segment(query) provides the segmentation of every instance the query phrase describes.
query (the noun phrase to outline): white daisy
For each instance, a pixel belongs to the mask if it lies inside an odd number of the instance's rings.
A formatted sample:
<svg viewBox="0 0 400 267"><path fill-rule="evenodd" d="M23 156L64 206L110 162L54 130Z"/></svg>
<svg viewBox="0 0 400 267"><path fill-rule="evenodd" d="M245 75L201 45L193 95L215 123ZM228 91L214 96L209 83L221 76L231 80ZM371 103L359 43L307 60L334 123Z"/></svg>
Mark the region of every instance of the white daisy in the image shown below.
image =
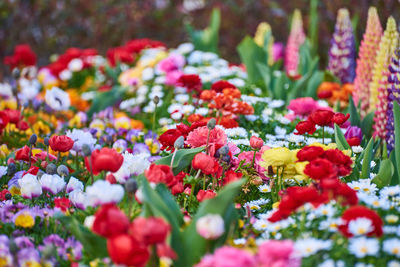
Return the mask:
<svg viewBox="0 0 400 267"><path fill-rule="evenodd" d="M332 241L330 240L321 240L314 238L307 238L305 239L301 239L297 240L294 247L297 254L302 257L307 257L313 255L319 251L322 250L326 250L330 249L332 245Z"/></svg>
<svg viewBox="0 0 400 267"><path fill-rule="evenodd" d="M389 254L393 255L397 257L400 257L400 239L396 238L391 238L384 241L383 242L383 251Z"/></svg>
<svg viewBox="0 0 400 267"><path fill-rule="evenodd" d="M376 256L379 251L379 242L377 239L362 237L359 237L355 238L351 238L349 244L348 250L358 258L362 258L366 256Z"/></svg>
<svg viewBox="0 0 400 267"><path fill-rule="evenodd" d="M271 192L271 187L269 185L265 184L258 187L258 188L260 192L265 193Z"/></svg>
<svg viewBox="0 0 400 267"><path fill-rule="evenodd" d="M354 220L351 220L349 223L349 232L356 236L363 235L370 233L373 229L372 222L370 219L361 217Z"/></svg>

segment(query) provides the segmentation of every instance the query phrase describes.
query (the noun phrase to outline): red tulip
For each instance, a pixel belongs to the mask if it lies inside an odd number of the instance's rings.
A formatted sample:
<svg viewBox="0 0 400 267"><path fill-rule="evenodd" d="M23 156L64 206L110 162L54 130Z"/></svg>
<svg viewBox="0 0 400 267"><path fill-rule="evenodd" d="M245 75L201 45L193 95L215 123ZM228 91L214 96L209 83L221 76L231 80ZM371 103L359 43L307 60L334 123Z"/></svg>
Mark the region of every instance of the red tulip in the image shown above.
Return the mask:
<svg viewBox="0 0 400 267"><path fill-rule="evenodd" d="M148 249L145 245L138 242L133 236L126 234L121 234L110 238L107 241L107 247L109 255L112 260L115 264L121 264L129 266L141 267L145 266L148 260L150 255Z"/></svg>
<svg viewBox="0 0 400 267"><path fill-rule="evenodd" d="M315 124L312 122L308 120L306 121L302 121L297 124L296 127L295 127L298 132L294 133L297 135L302 135L306 133L311 134L313 134L316 130Z"/></svg>
<svg viewBox="0 0 400 267"><path fill-rule="evenodd" d="M332 118L332 123L335 123L340 126L348 120L350 116L350 114L343 115L345 114L342 113L335 113Z"/></svg>
<svg viewBox="0 0 400 267"><path fill-rule="evenodd" d="M350 137L352 138L347 138L346 140L349 145L352 146L359 146L361 142L359 138L357 137Z"/></svg>
<svg viewBox="0 0 400 267"><path fill-rule="evenodd" d="M257 150L261 148L262 147L264 143L262 139L258 137L254 136L253 135L250 139L250 145L253 149L257 149Z"/></svg>
<svg viewBox="0 0 400 267"><path fill-rule="evenodd" d="M26 144L24 147L16 151L15 156L15 160L18 160L29 161L29 155L30 149Z"/></svg>
<svg viewBox="0 0 400 267"><path fill-rule="evenodd" d="M162 218L151 217L147 218L141 217L137 217L131 224L129 228L130 234L136 238L140 243L147 245L152 245L164 242L171 229L170 225L165 222Z"/></svg>
<svg viewBox="0 0 400 267"><path fill-rule="evenodd" d="M102 171L107 171L114 172L118 171L122 164L124 159L122 155L115 150L110 148L105 147L101 149L102 150L97 149L93 151L91 157L90 157L92 165L92 170L94 175L98 174ZM89 170L89 161L86 157L85 159L85 163L88 170Z"/></svg>
<svg viewBox="0 0 400 267"><path fill-rule="evenodd" d="M333 94L332 91L328 90L322 90L324 91L320 91L317 95L319 99L326 99L331 98Z"/></svg>
<svg viewBox="0 0 400 267"><path fill-rule="evenodd" d="M325 110L319 109L310 114L309 119L316 124L320 126L327 126L331 124L332 117L334 116L334 112L333 112L329 110Z"/></svg>
<svg viewBox="0 0 400 267"><path fill-rule="evenodd" d="M92 230L99 235L108 238L122 234L126 233L128 229L129 225L129 220L125 214L114 204L105 204L99 208L99 209L95 214L95 219L93 225Z"/></svg>
<svg viewBox="0 0 400 267"><path fill-rule="evenodd" d="M199 202L201 202L205 200L214 198L217 194L212 190L199 190L199 191L196 197Z"/></svg>
<svg viewBox="0 0 400 267"><path fill-rule="evenodd" d="M60 152L66 152L70 150L73 146L74 145L74 141L69 137L64 135L60 136L54 135L49 140L49 144L52 150Z"/></svg>

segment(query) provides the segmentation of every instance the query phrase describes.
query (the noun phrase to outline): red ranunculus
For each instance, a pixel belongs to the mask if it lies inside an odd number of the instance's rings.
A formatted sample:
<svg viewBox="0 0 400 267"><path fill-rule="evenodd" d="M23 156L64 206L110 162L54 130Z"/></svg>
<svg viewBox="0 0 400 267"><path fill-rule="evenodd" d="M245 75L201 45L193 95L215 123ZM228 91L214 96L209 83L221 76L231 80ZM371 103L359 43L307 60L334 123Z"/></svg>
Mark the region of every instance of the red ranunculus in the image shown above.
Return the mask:
<svg viewBox="0 0 400 267"><path fill-rule="evenodd" d="M0 134L5 127L6 127L9 122L9 118L6 112L2 111L0 111Z"/></svg>
<svg viewBox="0 0 400 267"><path fill-rule="evenodd" d="M74 141L69 137L64 135L60 136L54 135L49 140L49 144L52 150L60 152L66 152L70 150L73 146L74 145Z"/></svg>
<svg viewBox="0 0 400 267"><path fill-rule="evenodd" d="M331 124L331 121L334 114L334 112L327 110L317 109L319 110L317 110L310 114L309 119L317 125L322 126L327 126Z"/></svg>
<svg viewBox="0 0 400 267"><path fill-rule="evenodd" d="M324 153L324 149L318 146L306 146L297 152L297 155L298 161L310 161L319 157L323 155Z"/></svg>
<svg viewBox="0 0 400 267"><path fill-rule="evenodd" d="M0 201L2 201L6 200L6 194L11 194L7 189L3 189L0 193Z"/></svg>
<svg viewBox="0 0 400 267"><path fill-rule="evenodd" d="M20 149L15 152L15 160L18 160L29 161L29 153L30 149L26 144L24 147Z"/></svg>
<svg viewBox="0 0 400 267"><path fill-rule="evenodd" d="M198 192L196 197L199 202L201 202L208 199L214 198L217 194L212 190L199 190L199 192Z"/></svg>
<svg viewBox="0 0 400 267"><path fill-rule="evenodd" d="M153 164L151 165L150 165L149 169L145 171L145 175L148 181L154 183L163 183L170 187L174 186L177 182L177 180L173 174L171 169L170 166L166 165L159 165Z"/></svg>
<svg viewBox="0 0 400 267"><path fill-rule="evenodd" d="M17 128L20 130L24 131L30 128L29 127L29 126L27 122L26 121L20 120L17 125Z"/></svg>
<svg viewBox="0 0 400 267"><path fill-rule="evenodd" d="M363 206L354 206L347 209L343 214L341 218L344 223L339 226L339 230L347 237L352 237L354 234L350 233L348 227L350 222L359 218L365 218L370 219L373 227L373 229L370 233L364 233L368 236L374 236L378 237L382 236L383 232L382 228L383 222L379 215L375 211Z"/></svg>
<svg viewBox="0 0 400 267"><path fill-rule="evenodd" d="M129 220L125 214L114 204L103 204L95 214L95 221L94 219L92 230L99 235L108 238L122 234L127 233L129 226Z"/></svg>
<svg viewBox="0 0 400 267"><path fill-rule="evenodd" d="M235 172L232 170L227 170L229 171L225 172L225 176L223 180L223 185L227 185L228 184L239 180L242 179L243 174L241 173Z"/></svg>
<svg viewBox="0 0 400 267"><path fill-rule="evenodd" d="M164 242L169 233L171 229L170 225L161 218L153 217L146 218L142 217L138 217L131 223L129 229L129 233L137 239L141 243L146 245L152 245Z"/></svg>
<svg viewBox="0 0 400 267"><path fill-rule="evenodd" d="M352 163L352 161L350 157L344 154L341 150L337 149L329 149L324 152L323 157L323 158L327 159L337 166L338 174L341 176L345 176L351 173L352 169L351 167Z"/></svg>
<svg viewBox="0 0 400 267"><path fill-rule="evenodd" d="M232 84L227 81L223 80L219 80L221 81L214 82L211 87L211 90L218 92L222 92L224 90L222 89L231 88L236 88L236 86Z"/></svg>
<svg viewBox="0 0 400 267"><path fill-rule="evenodd" d="M200 169L204 174L208 175L216 173L218 170L219 165L215 158L205 154L206 153L200 153L196 154L192 161L192 167L197 170Z"/></svg>
<svg viewBox="0 0 400 267"><path fill-rule="evenodd" d="M182 132L177 129L170 129L168 130L159 136L158 140L161 144L162 145L161 149L164 150L164 149L169 150L174 150L174 144L175 142L179 137L183 135Z"/></svg>
<svg viewBox="0 0 400 267"><path fill-rule="evenodd" d="M9 65L10 69L14 69L16 67L21 67L34 66L36 63L36 57L35 53L31 50L30 46L26 44L20 44L22 45L17 45L14 50L14 55L5 57L4 62L4 64Z"/></svg>
<svg viewBox="0 0 400 267"><path fill-rule="evenodd" d="M333 124L334 123L335 123L340 126L348 120L350 116L350 114L343 115L345 114L342 113L335 113L332 118L331 120Z"/></svg>
<svg viewBox="0 0 400 267"><path fill-rule="evenodd" d="M112 260L115 264L122 264L127 266L144 267L146 264L150 256L150 254L147 247L136 240L133 236L126 234L120 234L107 239L107 247L109 255Z"/></svg>
<svg viewBox="0 0 400 267"><path fill-rule="evenodd" d="M306 121L302 121L297 124L296 127L295 127L298 132L294 133L297 135L302 135L306 133L311 134L313 134L316 130L315 124L311 121L307 120Z"/></svg>
<svg viewBox="0 0 400 267"><path fill-rule="evenodd" d="M337 202L341 204L342 206L351 205L355 205L358 203L358 199L356 191L347 185L346 183L341 182L340 181L339 186L336 187L334 191L334 195Z"/></svg>
<svg viewBox="0 0 400 267"><path fill-rule="evenodd" d="M100 150L97 149L92 152L90 159L91 159L92 167L93 174L97 175L98 174L102 171L107 171L114 172L118 171L122 164L124 159L123 156L114 149L104 147ZM85 163L88 170L90 170L89 162L88 158L85 158Z"/></svg>
<svg viewBox="0 0 400 267"><path fill-rule="evenodd" d="M319 99L326 99L331 98L333 94L332 91L328 90L322 90L324 91L320 91L317 95Z"/></svg>
<svg viewBox="0 0 400 267"><path fill-rule="evenodd" d="M157 248L156 246L157 252L157 256L161 258L161 257L166 258L172 259L173 260L177 258L177 256L174 250L169 246L165 243L164 243L157 244Z"/></svg>
<svg viewBox="0 0 400 267"><path fill-rule="evenodd" d="M9 123L12 123L17 125L21 118L21 114L19 110L9 109L7 109L3 111L7 115L9 119Z"/></svg>
<svg viewBox="0 0 400 267"><path fill-rule="evenodd" d="M201 92L200 91L202 87L202 83L200 77L196 74L185 74L181 75L177 82L179 86L184 87L190 92L193 91Z"/></svg>
<svg viewBox="0 0 400 267"><path fill-rule="evenodd" d="M318 158L313 160L308 164L307 164L304 170L304 173L312 178L312 179L319 180L336 177L337 173L337 171L334 165L329 160L325 159Z"/></svg>
<svg viewBox="0 0 400 267"><path fill-rule="evenodd" d="M71 205L71 203L69 199L65 197L62 198L58 197L59 198L55 198L54 201L55 207L60 209L61 211L65 213L70 207Z"/></svg>
<svg viewBox="0 0 400 267"><path fill-rule="evenodd" d="M254 149L260 149L264 144L263 140L261 138L254 136L253 135L250 139L250 146Z"/></svg>
<svg viewBox="0 0 400 267"><path fill-rule="evenodd" d="M184 191L184 176L185 178L188 174L182 171L175 176L176 184L169 189L171 189L171 193L174 195L181 193Z"/></svg>

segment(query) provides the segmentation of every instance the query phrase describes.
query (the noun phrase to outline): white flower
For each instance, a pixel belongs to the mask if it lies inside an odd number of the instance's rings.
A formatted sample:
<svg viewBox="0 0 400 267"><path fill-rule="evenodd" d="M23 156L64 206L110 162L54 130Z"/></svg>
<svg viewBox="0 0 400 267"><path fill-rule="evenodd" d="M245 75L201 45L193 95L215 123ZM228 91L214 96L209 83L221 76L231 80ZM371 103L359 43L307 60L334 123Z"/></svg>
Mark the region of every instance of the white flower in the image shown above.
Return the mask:
<svg viewBox="0 0 400 267"><path fill-rule="evenodd" d="M307 257L313 255L319 251L322 250L326 250L330 249L332 245L332 241L330 240L321 240L313 238L307 238L305 239L301 239L296 241L295 246L295 251L302 257Z"/></svg>
<svg viewBox="0 0 400 267"><path fill-rule="evenodd" d="M7 83L0 83L0 95L3 96L7 97L11 97L13 96L12 89L11 85Z"/></svg>
<svg viewBox="0 0 400 267"><path fill-rule="evenodd" d="M133 175L139 175L143 173L150 165L150 163L148 159L150 156L150 154L146 153L133 154L126 151L123 155L124 159L123 163L121 167L117 172L113 173L114 176L119 183L125 183L128 178Z"/></svg>
<svg viewBox="0 0 400 267"><path fill-rule="evenodd" d="M216 214L208 214L198 219L196 223L196 228L199 235L206 239L216 239L222 235L225 231L224 221L222 217L220 215Z"/></svg>
<svg viewBox="0 0 400 267"><path fill-rule="evenodd" d="M370 179L359 179L361 180L350 182L352 183L348 183L349 187L350 187L358 192L362 192L367 194L371 194L376 192L378 190L376 184L372 183L372 180Z"/></svg>
<svg viewBox="0 0 400 267"><path fill-rule="evenodd" d="M176 51L182 54L186 54L191 52L192 50L193 52L194 46L192 43L184 43L180 44L177 48Z"/></svg>
<svg viewBox="0 0 400 267"><path fill-rule="evenodd" d="M121 201L124 195L124 190L122 186L118 184L111 184L107 181L103 180L97 180L94 184L86 188L86 200L87 206L93 206L93 207L104 204L111 203L117 203Z"/></svg>
<svg viewBox="0 0 400 267"><path fill-rule="evenodd" d="M399 216L392 214L388 214L390 215L385 216L385 219L388 223L392 224L398 222L399 218ZM0 176L1 178L1 174Z"/></svg>
<svg viewBox="0 0 400 267"><path fill-rule="evenodd" d="M83 183L79 180L76 178L71 176L68 183L66 188L66 192L69 193L75 190L79 190L83 191L84 187Z"/></svg>
<svg viewBox="0 0 400 267"><path fill-rule="evenodd" d="M86 194L81 190L77 189L69 193L69 199L75 207L81 209L85 209L87 205L86 204Z"/></svg>
<svg viewBox="0 0 400 267"><path fill-rule="evenodd" d="M94 221L95 221L95 216L93 215L89 216L87 216L84 221L84 224L87 228L92 229Z"/></svg>
<svg viewBox="0 0 400 267"><path fill-rule="evenodd" d="M71 79L72 75L72 72L70 71L71 70L65 69L59 73L59 76L61 80L66 81L70 79Z"/></svg>
<svg viewBox="0 0 400 267"><path fill-rule="evenodd" d="M268 185L265 184L258 187L258 188L260 192L265 193L271 192L271 187Z"/></svg>
<svg viewBox="0 0 400 267"><path fill-rule="evenodd" d="M41 185L43 190L46 191L53 193L51 194L56 194L62 191L64 188L66 184L66 183L63 178L56 174L52 175L48 174L43 174L40 179L40 181L39 181Z"/></svg>
<svg viewBox="0 0 400 267"><path fill-rule="evenodd" d="M21 90L21 95L23 100L28 101L34 99L39 92L40 87L40 83L36 80L29 80L22 78L19 82Z"/></svg>
<svg viewBox="0 0 400 267"><path fill-rule="evenodd" d="M345 263L343 261L339 261L335 262L335 261L331 259L328 259L326 260L317 266L320 267L345 267Z"/></svg>
<svg viewBox="0 0 400 267"><path fill-rule="evenodd" d="M4 176L7 172L7 166L0 166L0 178Z"/></svg>
<svg viewBox="0 0 400 267"><path fill-rule="evenodd" d="M400 262L398 261L393 260L389 262L388 263L387 267L400 267Z"/></svg>
<svg viewBox="0 0 400 267"><path fill-rule="evenodd" d="M66 132L66 136L70 137L74 142L74 144L72 148L72 150L76 152L80 152L82 149L82 145L87 144L92 150L97 140L94 138L90 132L86 132L82 130L73 128L75 129L69 130Z"/></svg>
<svg viewBox="0 0 400 267"><path fill-rule="evenodd" d="M324 205L320 205L315 211L318 216L325 216L330 217L334 216L335 212L333 205L329 204L322 204Z"/></svg>
<svg viewBox="0 0 400 267"><path fill-rule="evenodd" d="M57 87L53 87L51 90L47 90L46 92L45 99L46 104L50 106L53 109L57 111L66 110L69 108L70 104L70 99L69 94Z"/></svg>
<svg viewBox="0 0 400 267"><path fill-rule="evenodd" d="M19 185L21 189L21 194L23 197L31 199L31 198L40 196L42 193L42 189L41 185L38 181L36 176L33 175L28 173L29 174L25 174L22 178L18 180Z"/></svg>
<svg viewBox="0 0 400 267"><path fill-rule="evenodd" d="M354 146L353 145L352 150L355 154L357 154L361 153L364 149L360 146Z"/></svg>
<svg viewBox="0 0 400 267"><path fill-rule="evenodd" d="M81 70L82 70L83 66L83 61L79 58L75 58L71 60L68 65L68 69L73 72L77 72Z"/></svg>
<svg viewBox="0 0 400 267"><path fill-rule="evenodd" d="M368 255L372 256L376 256L379 251L379 242L377 239L362 237L357 237L359 238L354 238L350 239L348 250L358 258L362 258Z"/></svg>
<svg viewBox="0 0 400 267"><path fill-rule="evenodd" d="M395 256L400 257L400 239L396 238L391 238L384 241L383 242L383 251L387 253Z"/></svg>
<svg viewBox="0 0 400 267"><path fill-rule="evenodd" d="M371 232L373 229L372 221L370 219L362 217L352 220L349 223L349 232L356 236L363 235L365 235Z"/></svg>

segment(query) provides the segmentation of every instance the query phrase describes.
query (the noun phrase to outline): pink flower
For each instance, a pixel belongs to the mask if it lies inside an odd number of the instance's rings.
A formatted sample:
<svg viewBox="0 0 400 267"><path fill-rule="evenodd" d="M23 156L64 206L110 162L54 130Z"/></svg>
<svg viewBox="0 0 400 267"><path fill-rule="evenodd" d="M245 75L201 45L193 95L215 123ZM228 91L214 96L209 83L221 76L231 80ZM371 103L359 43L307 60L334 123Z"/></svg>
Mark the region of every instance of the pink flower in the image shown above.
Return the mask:
<svg viewBox="0 0 400 267"><path fill-rule="evenodd" d="M256 263L254 257L249 252L240 249L226 246L220 248L215 251L214 255L207 255L203 258L201 262L194 266L197 267L233 267L231 266L240 267L255 267Z"/></svg>
<svg viewBox="0 0 400 267"><path fill-rule="evenodd" d="M313 112L314 111L320 108L317 101L310 97L302 97L304 98L299 98L291 100L288 109L294 111L295 115L299 116L303 118L307 116Z"/></svg>
<svg viewBox="0 0 400 267"><path fill-rule="evenodd" d="M276 240L269 240L260 245L257 256L257 261L260 267L285 267L287 266L296 267L300 266L301 262L299 258L298 258L293 255L294 249L294 243L289 240L284 240L280 241Z"/></svg>
<svg viewBox="0 0 400 267"><path fill-rule="evenodd" d="M171 54L170 56L162 60L158 63L158 69L164 72L168 73L174 71L180 70L184 65L185 63L185 59L182 55L178 54Z"/></svg>
<svg viewBox="0 0 400 267"><path fill-rule="evenodd" d="M166 74L166 77L165 84L171 86L176 86L179 79L183 73L179 70L175 70L177 71L171 71Z"/></svg>
<svg viewBox="0 0 400 267"><path fill-rule="evenodd" d="M193 148L205 146L207 143L208 130L207 126L203 126L203 127L196 128L196 129L190 132L185 143L191 146ZM216 127L212 130L211 130L209 138L209 151L211 156L213 156L217 147L219 148L227 144L227 137L225 133L222 129Z"/></svg>
<svg viewBox="0 0 400 267"><path fill-rule="evenodd" d="M278 42L276 43L274 43L272 47L273 61L275 62L281 59L283 59L284 55L284 45L282 43Z"/></svg>
<svg viewBox="0 0 400 267"><path fill-rule="evenodd" d="M255 163L255 165L254 166L256 171L257 171L261 178L266 179L267 179L266 175L265 174L266 171L265 168L264 168L259 165L260 159L261 161L261 156L265 150L269 149L269 147L267 146L263 146L260 151L256 152ZM238 160L239 162L243 160L245 161L245 164L251 164L254 154L254 152L252 151L245 151L238 155Z"/></svg>

